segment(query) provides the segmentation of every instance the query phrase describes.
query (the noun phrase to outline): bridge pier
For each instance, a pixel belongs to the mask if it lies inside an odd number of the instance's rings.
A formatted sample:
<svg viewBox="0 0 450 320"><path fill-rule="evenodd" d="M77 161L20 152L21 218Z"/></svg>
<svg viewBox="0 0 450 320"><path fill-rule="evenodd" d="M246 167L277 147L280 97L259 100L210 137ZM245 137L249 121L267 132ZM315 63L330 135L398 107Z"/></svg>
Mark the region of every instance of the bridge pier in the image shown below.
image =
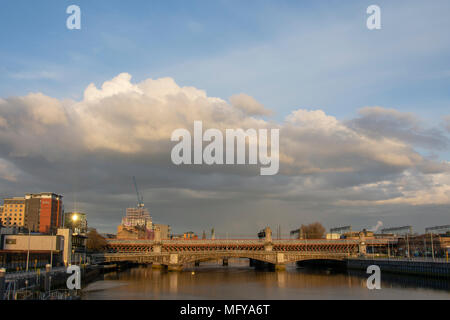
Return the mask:
<svg viewBox="0 0 450 320"><path fill-rule="evenodd" d="M182 271L183 269L183 265L178 264L176 265L168 265L167 268L168 271Z"/></svg>
<svg viewBox="0 0 450 320"><path fill-rule="evenodd" d="M285 271L286 269L286 265L284 264L274 264L273 266L275 271Z"/></svg>
<svg viewBox="0 0 450 320"><path fill-rule="evenodd" d="M276 262L274 266L276 271L282 271L286 270L286 258L284 253L276 253Z"/></svg>
<svg viewBox="0 0 450 320"><path fill-rule="evenodd" d="M163 265L159 263L152 263L151 265L152 269L164 269L164 265Z"/></svg>

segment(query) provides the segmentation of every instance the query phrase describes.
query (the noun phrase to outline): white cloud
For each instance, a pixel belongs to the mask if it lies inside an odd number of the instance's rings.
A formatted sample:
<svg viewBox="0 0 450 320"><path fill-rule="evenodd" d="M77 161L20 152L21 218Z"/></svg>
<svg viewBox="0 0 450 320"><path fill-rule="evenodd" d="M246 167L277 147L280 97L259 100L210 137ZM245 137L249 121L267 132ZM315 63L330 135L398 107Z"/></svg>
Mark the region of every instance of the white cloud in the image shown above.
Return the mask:
<svg viewBox="0 0 450 320"><path fill-rule="evenodd" d="M233 106L241 110L245 113L249 115L271 115L272 113L271 111L267 109L260 103L252 97L246 94L243 93L239 93L241 94L234 95L229 98L230 101Z"/></svg>

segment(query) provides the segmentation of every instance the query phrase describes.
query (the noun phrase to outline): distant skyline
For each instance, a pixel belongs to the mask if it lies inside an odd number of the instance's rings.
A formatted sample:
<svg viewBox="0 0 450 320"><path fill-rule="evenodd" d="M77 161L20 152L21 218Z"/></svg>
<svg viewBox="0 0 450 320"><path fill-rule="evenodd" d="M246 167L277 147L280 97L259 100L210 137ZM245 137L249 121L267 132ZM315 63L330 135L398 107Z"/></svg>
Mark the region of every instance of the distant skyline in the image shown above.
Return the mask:
<svg viewBox="0 0 450 320"><path fill-rule="evenodd" d="M127 208L137 203L132 178L136 176L140 191L155 223L170 223L174 232L214 230L219 234L251 235L268 225L274 230L279 223L284 234L300 225L319 221L327 227L352 224L355 228L371 228L381 221L384 227L411 225L419 232L426 227L450 223L450 27L449 1L375 1L382 9L382 30L366 29L366 9L373 1L198 1L48 1L32 4L28 1L5 1L0 12L0 102L0 197L48 191L64 195L65 211L79 210L88 214L88 224L103 232L115 232ZM280 173L272 177L259 176L255 167L175 166L170 162L170 133L177 128L191 128L194 120L202 120L206 126L217 128L280 128ZM82 30L67 30L65 9L72 4L80 6L82 14Z"/></svg>

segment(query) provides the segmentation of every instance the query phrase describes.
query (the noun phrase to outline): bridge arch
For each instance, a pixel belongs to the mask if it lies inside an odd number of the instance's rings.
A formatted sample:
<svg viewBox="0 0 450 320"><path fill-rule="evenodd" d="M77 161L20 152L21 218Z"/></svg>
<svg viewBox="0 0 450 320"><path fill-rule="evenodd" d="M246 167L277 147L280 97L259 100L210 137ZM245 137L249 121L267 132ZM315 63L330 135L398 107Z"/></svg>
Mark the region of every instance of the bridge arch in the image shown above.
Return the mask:
<svg viewBox="0 0 450 320"><path fill-rule="evenodd" d="M181 256L179 260L180 263L185 264L194 263L198 261L202 262L227 259L233 258L248 259L252 259L254 260L272 264L276 263L276 258L272 255L267 255L247 253L242 253L229 252L225 253L216 253L196 255Z"/></svg>

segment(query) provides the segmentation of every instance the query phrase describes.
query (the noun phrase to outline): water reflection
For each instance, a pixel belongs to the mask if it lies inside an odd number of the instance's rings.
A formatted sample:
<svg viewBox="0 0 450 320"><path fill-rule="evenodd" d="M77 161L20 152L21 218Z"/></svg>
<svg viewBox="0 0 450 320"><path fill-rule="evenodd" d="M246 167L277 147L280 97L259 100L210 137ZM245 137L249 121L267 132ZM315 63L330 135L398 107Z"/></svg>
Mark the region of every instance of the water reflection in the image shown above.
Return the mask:
<svg viewBox="0 0 450 320"><path fill-rule="evenodd" d="M199 267L189 266L181 272L169 272L162 270L157 270L143 266L105 275L104 279L90 284L83 291L83 299L239 299L393 299L450 299L450 293L449 282L445 280L421 278L382 274L382 290L368 290L366 286L367 275L362 272L339 272L327 269L298 268L294 265L290 266L284 271L258 271L248 266L248 260L242 259L230 260L229 267L222 267L221 262L203 263Z"/></svg>

